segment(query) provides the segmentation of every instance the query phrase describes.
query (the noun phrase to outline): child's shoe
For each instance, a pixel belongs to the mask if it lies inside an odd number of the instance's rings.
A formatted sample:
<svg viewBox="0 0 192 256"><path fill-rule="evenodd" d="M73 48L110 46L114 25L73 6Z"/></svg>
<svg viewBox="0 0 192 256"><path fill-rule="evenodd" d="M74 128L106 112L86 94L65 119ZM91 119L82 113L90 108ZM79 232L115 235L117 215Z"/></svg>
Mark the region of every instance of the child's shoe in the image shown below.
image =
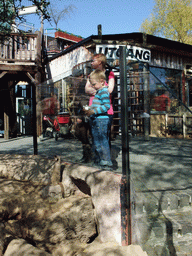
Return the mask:
<svg viewBox="0 0 192 256"><path fill-rule="evenodd" d="M113 163L110 161L101 160L100 163L101 168L103 169L112 171L113 170L112 166L113 168Z"/></svg>

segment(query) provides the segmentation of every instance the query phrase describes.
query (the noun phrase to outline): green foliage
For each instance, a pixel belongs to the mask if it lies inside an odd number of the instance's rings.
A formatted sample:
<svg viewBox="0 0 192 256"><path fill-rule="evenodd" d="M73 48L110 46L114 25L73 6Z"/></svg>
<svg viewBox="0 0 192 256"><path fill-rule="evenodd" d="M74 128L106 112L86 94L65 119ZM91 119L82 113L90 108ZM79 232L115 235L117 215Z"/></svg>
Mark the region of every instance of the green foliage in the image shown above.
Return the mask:
<svg viewBox="0 0 192 256"><path fill-rule="evenodd" d="M10 33L11 31L11 26L15 17L15 12L13 6L13 1L11 0L7 1L3 0L0 3L0 31L4 33Z"/></svg>
<svg viewBox="0 0 192 256"><path fill-rule="evenodd" d="M3 38L10 35L10 34L12 30L12 25L16 23L14 22L17 20L24 20L24 18L18 16L18 11L24 7L22 4L22 0L0 0L0 28L1 38ZM28 0L32 3L30 4L33 5L37 6L39 12L37 12L38 15L42 15L44 19L50 20L50 17L48 12L48 8L49 4L50 4L48 0Z"/></svg>
<svg viewBox="0 0 192 256"><path fill-rule="evenodd" d="M155 0L155 5L149 18L146 19L142 24L140 30L145 33L159 36L178 41L184 43L188 44L192 44L192 7L191 0Z"/></svg>

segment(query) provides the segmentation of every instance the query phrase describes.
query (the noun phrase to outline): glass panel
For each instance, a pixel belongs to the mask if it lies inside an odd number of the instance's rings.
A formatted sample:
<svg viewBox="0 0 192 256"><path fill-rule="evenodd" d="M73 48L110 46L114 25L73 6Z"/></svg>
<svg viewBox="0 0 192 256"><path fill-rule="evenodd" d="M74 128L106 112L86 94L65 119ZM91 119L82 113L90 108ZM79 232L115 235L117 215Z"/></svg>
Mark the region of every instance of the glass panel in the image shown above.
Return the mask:
<svg viewBox="0 0 192 256"><path fill-rule="evenodd" d="M150 111L154 113L155 112L176 113L177 113L182 110L181 109L181 104L180 102L182 99L181 89L182 85L182 72L177 70L173 70L161 68L150 67Z"/></svg>

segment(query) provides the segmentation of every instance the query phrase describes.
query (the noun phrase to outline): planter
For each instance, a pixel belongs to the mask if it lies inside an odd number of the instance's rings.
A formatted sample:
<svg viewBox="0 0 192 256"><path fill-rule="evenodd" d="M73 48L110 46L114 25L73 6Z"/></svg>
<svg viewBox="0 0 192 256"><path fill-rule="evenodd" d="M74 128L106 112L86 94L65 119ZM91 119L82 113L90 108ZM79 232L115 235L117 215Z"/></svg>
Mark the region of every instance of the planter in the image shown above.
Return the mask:
<svg viewBox="0 0 192 256"><path fill-rule="evenodd" d="M72 34L69 34L65 32L61 31L57 31L56 33L55 31L55 38L60 38L73 42L77 43L78 42L82 41L82 38L79 37Z"/></svg>

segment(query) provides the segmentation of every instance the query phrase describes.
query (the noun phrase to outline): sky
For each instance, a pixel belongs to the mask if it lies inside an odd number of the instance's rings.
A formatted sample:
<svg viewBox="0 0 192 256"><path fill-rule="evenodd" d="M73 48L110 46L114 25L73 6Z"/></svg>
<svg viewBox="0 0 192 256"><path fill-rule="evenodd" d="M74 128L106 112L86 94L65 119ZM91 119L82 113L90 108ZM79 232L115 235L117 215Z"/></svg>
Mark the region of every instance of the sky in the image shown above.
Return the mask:
<svg viewBox="0 0 192 256"><path fill-rule="evenodd" d="M60 11L69 5L76 6L72 14L68 17L66 19L59 22L58 26L61 30L66 31L73 34L83 36L81 37L86 38L92 35L97 35L97 28L100 23L102 26L102 34L119 34L126 33L139 32L140 27L143 21L148 18L152 10L155 3L154 0L70 0L66 1L62 0L50 0ZM38 31L40 28L40 20L36 14L29 15L24 16L27 20L29 22L33 24ZM54 28L54 22L52 25L46 21L44 23L44 30ZM21 2L27 6L31 5L31 2L28 0L24 0ZM51 30L47 30L47 32L51 33Z"/></svg>

